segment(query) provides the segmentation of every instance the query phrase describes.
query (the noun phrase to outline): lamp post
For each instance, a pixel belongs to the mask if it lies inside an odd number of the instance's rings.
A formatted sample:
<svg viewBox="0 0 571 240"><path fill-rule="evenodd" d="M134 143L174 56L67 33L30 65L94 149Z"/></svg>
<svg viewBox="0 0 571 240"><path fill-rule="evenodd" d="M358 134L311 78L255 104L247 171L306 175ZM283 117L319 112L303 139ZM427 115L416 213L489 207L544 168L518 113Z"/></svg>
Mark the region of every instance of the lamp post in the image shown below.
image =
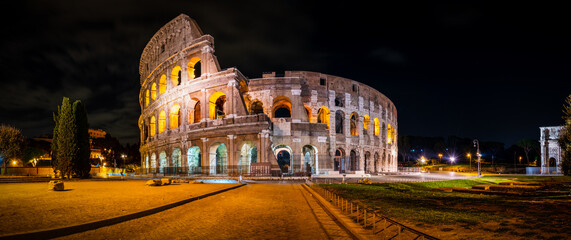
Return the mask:
<svg viewBox="0 0 571 240"><path fill-rule="evenodd" d="M469 159L469 160L470 166L469 164L470 168L470 172L471 170L471 154L469 153L468 152L467 156Z"/></svg>
<svg viewBox="0 0 571 240"><path fill-rule="evenodd" d="M479 149L479 141L476 139L474 139L473 144L474 142L474 147L477 147L477 154L476 152L478 159L477 158L478 166L478 177L482 176L481 175L481 169L480 164L481 160L480 156L481 156Z"/></svg>
<svg viewBox="0 0 571 240"><path fill-rule="evenodd" d="M438 154L439 159L439 163L440 165L441 161L443 154L441 153Z"/></svg>

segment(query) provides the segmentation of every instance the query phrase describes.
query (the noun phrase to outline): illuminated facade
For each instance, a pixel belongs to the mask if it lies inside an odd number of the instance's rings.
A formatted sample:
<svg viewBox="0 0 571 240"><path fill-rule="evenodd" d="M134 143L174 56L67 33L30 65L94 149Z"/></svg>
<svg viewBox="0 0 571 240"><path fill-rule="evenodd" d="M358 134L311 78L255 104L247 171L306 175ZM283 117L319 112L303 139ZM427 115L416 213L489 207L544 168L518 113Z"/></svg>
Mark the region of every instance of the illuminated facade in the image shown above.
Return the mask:
<svg viewBox="0 0 571 240"><path fill-rule="evenodd" d="M141 88L139 100L142 111L140 119L142 167L149 172L170 174L247 175L311 174L368 173L393 172L397 170L397 111L392 102L385 96L373 88L353 80L314 72L298 71L287 71L281 76L274 73L264 73L261 78L250 79L244 76L235 68L221 69L214 53L214 38L203 33L194 20L185 15L180 15L161 28L149 41L142 54L139 67Z"/></svg>

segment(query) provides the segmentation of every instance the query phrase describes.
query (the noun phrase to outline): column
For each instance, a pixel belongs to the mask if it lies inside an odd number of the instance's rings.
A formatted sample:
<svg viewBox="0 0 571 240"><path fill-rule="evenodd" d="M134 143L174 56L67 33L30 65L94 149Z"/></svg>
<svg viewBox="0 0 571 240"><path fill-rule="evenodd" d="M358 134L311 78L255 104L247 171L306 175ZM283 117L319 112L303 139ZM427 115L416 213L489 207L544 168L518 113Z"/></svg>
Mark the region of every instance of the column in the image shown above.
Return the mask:
<svg viewBox="0 0 571 240"><path fill-rule="evenodd" d="M202 143L201 154L201 172L202 174L209 173L210 161L209 163L210 159L209 152L207 148L208 144L208 138L201 138Z"/></svg>
<svg viewBox="0 0 571 240"><path fill-rule="evenodd" d="M227 169L228 169L226 173L232 173L236 172L237 168L236 167L237 163L235 161L235 151L234 140L236 137L236 135L227 135L229 141L227 149Z"/></svg>

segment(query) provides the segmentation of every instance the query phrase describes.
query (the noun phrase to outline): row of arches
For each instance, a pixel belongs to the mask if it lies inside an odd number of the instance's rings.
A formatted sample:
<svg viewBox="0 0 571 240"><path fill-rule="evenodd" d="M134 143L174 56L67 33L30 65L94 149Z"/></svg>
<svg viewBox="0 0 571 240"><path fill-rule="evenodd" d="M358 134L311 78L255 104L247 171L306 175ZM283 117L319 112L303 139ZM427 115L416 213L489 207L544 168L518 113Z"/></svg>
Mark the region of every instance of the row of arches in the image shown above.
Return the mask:
<svg viewBox="0 0 571 240"><path fill-rule="evenodd" d="M158 96L166 92L167 88L167 74L162 74L158 79L158 83L156 80L151 84L150 89L145 90L144 103L145 107L149 106L150 101L156 100ZM192 57L187 64L187 68L188 78L190 80L197 78L201 76L201 59L198 57ZM179 86L182 82L182 67L178 65L173 67L170 74L171 87Z"/></svg>
<svg viewBox="0 0 571 240"><path fill-rule="evenodd" d="M245 141L242 145L239 151L239 156L236 165L229 165L228 158L228 149L226 144L218 142L211 144L208 148L206 157L204 158L200 147L195 145L187 148L185 160L183 157L181 148L174 148L169 159L165 150L158 153L153 152L145 156L144 161L144 165L148 173L183 174L206 174L213 175L228 174L230 169L233 173L246 174L250 173L252 163L258 163L258 158L257 147L255 143L250 141Z"/></svg>
<svg viewBox="0 0 571 240"><path fill-rule="evenodd" d="M281 96L274 99L274 102L272 108L272 118L291 118L292 106L291 102L288 97ZM390 123L386 129L384 123L382 123L382 129L379 118L375 117L372 122L373 124L373 134L378 137L382 130L383 132L387 129L387 143L391 143L393 137L396 142L396 128L391 128ZM330 111L328 107L323 106L318 109L316 121L318 123L325 123L328 129L330 129ZM345 115L343 111L337 110L335 113L335 132L337 133L344 134L344 127ZM355 112L350 113L350 135L359 136L358 129L359 115ZM256 100L250 104L250 110L251 114L256 114L263 113L263 102ZM363 116L363 133L366 134L371 124L371 118L367 114ZM308 106L304 106L309 122L311 122L311 110Z"/></svg>
<svg viewBox="0 0 571 240"><path fill-rule="evenodd" d="M389 152L388 156L384 150L381 158L380 154L376 151L371 159L371 152L367 151L363 154L364 157L363 162L363 166L360 166L361 162L359 157L358 150L352 149L348 155L348 156L343 148L338 148L335 153L334 162L334 171L338 171L342 173L353 171L358 171L362 170L366 173L375 173L389 171L394 162L393 156Z"/></svg>

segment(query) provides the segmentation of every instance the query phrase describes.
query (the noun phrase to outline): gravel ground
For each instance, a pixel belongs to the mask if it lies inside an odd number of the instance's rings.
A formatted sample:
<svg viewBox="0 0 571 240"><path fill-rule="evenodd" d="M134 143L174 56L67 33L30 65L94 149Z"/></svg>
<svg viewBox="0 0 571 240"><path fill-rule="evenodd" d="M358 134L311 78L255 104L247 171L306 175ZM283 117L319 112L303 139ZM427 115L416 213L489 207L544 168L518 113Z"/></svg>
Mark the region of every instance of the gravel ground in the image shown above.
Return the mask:
<svg viewBox="0 0 571 240"><path fill-rule="evenodd" d="M325 231L327 225L320 224L308 201L308 195L300 191L301 186L294 184L249 184L249 185L193 202L142 218L131 220L114 225L63 237L58 239L327 239L328 236ZM342 239L344 237L338 236L336 238Z"/></svg>
<svg viewBox="0 0 571 240"><path fill-rule="evenodd" d="M237 184L191 184L185 183L156 187L145 186L145 180L107 181L84 180L86 181L65 181L65 191L57 192L48 190L48 183L20 183L0 184L0 223L0 235L4 235L64 227L111 218L141 211L212 192L234 186Z"/></svg>

